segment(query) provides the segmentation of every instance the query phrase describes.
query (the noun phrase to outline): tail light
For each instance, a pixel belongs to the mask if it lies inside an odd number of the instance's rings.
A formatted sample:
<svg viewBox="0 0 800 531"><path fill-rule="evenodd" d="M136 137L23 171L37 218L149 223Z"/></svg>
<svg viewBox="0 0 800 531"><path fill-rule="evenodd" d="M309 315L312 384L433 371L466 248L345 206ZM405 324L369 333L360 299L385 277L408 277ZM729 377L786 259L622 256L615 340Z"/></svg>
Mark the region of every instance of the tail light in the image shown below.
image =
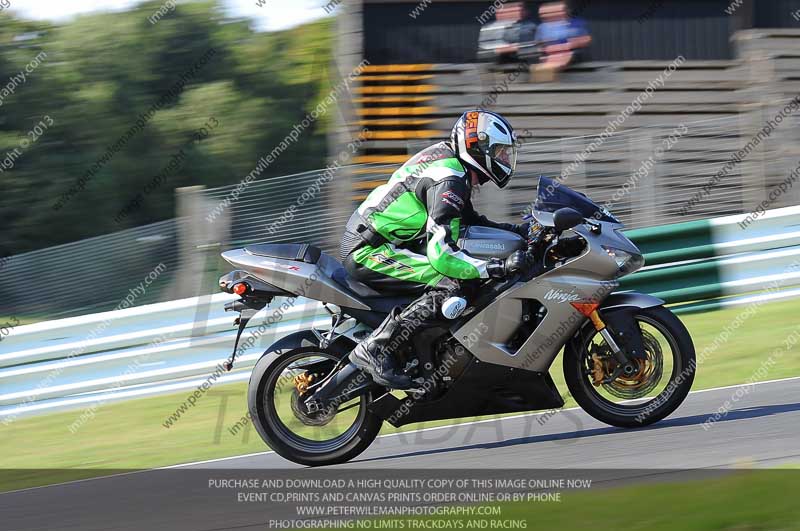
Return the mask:
<svg viewBox="0 0 800 531"><path fill-rule="evenodd" d="M249 286L247 284L243 283L238 283L233 286L232 291L235 294L240 296L244 294L249 290Z"/></svg>

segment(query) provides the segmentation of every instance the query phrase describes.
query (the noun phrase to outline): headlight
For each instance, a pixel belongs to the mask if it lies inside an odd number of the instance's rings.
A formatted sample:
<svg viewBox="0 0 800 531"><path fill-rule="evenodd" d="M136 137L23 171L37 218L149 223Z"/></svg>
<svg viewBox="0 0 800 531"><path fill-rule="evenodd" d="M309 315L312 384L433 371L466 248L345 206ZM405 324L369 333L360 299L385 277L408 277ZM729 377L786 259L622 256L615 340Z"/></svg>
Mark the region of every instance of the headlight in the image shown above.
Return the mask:
<svg viewBox="0 0 800 531"><path fill-rule="evenodd" d="M615 248L603 246L603 248L614 261L617 264L620 276L626 275L634 272L641 268L644 264L644 257L640 254L634 254Z"/></svg>

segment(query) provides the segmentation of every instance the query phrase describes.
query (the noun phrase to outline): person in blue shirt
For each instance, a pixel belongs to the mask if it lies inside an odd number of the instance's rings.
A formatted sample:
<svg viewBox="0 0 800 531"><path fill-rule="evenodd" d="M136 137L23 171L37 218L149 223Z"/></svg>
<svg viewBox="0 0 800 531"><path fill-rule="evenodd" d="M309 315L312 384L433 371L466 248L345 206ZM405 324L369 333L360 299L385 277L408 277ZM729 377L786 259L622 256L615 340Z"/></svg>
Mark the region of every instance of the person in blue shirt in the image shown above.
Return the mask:
<svg viewBox="0 0 800 531"><path fill-rule="evenodd" d="M559 72L563 71L568 65L577 63L581 57L581 51L589 46L591 39L584 21L578 18L570 18L565 1L542 4L539 11L541 22L537 29L535 40L540 47L542 54L540 62L535 68L535 76L541 80L554 80Z"/></svg>

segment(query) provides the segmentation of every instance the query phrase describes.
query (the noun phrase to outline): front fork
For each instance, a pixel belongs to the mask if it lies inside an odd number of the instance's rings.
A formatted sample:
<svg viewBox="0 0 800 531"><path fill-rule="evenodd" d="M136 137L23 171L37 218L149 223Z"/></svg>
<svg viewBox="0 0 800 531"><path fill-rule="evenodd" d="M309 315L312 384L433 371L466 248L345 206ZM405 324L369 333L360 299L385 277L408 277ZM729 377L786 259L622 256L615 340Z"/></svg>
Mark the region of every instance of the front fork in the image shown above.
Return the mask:
<svg viewBox="0 0 800 531"><path fill-rule="evenodd" d="M617 366L609 376L602 380L602 383L609 383L615 380L621 375L630 376L635 374L639 371L639 367L635 359L632 359L624 349L620 347L611 331L601 317L596 307L587 315L595 329L601 336L611 350L614 357L617 362ZM635 347L633 351L634 357L637 353Z"/></svg>
<svg viewBox="0 0 800 531"><path fill-rule="evenodd" d="M597 309L595 309L589 314L589 318L597 331L602 337L612 351L616 360L620 365L624 365L630 361L624 351L619 346L603 320L602 320Z"/></svg>

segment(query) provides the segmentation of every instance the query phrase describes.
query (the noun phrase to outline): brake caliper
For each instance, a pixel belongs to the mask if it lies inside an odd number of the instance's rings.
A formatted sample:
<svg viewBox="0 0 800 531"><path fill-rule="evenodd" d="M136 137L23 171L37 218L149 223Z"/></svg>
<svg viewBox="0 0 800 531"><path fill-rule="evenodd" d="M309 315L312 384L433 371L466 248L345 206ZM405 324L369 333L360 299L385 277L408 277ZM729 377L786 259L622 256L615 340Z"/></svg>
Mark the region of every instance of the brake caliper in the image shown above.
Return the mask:
<svg viewBox="0 0 800 531"><path fill-rule="evenodd" d="M592 361L592 367L591 372L593 381L593 385L597 387L597 386L601 385L605 377L605 370L603 366L603 362L601 358L594 352L591 357Z"/></svg>
<svg viewBox="0 0 800 531"><path fill-rule="evenodd" d="M304 372L294 377L294 383L297 390L300 395L304 394L308 389L311 384L314 377L312 373Z"/></svg>
<svg viewBox="0 0 800 531"><path fill-rule="evenodd" d="M608 353L604 352L605 348L599 347L595 344L592 344L590 348L591 358L592 363L591 370L593 385L597 387L603 384L610 374L614 372L614 360Z"/></svg>

